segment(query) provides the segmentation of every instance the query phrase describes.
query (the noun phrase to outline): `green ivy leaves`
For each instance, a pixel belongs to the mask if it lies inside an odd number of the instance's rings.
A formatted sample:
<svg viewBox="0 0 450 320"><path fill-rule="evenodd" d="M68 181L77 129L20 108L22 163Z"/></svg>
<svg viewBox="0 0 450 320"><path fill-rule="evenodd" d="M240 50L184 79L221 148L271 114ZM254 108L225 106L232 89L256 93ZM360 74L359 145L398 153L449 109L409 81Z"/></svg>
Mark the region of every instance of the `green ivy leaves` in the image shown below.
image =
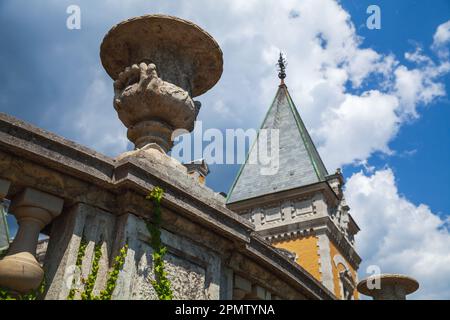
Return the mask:
<svg viewBox="0 0 450 320"><path fill-rule="evenodd" d="M152 258L153 260L153 270L155 275L155 279L150 281L160 300L173 300L173 293L171 289L171 284L167 277L167 272L165 271L164 258L167 252L167 248L162 244L161 239L161 202L164 192L160 187L155 187L146 198L148 200L152 200L154 209L153 214L153 224L148 222L147 223L147 228L151 236L150 244L153 250Z"/></svg>
<svg viewBox="0 0 450 320"><path fill-rule="evenodd" d="M115 258L115 262L113 268L108 274L108 278L106 286L106 288L100 292L100 300L111 300L112 296L113 293L116 286L118 277L120 272L122 269L125 262L125 257L126 259L128 249L128 245L125 245L120 251L118 256L116 257Z"/></svg>
<svg viewBox="0 0 450 320"><path fill-rule="evenodd" d="M147 228L151 236L151 240L150 244L153 250L152 258L153 260L153 270L155 275L155 279L150 281L160 300L173 300L173 292L171 288L171 283L167 277L167 273L165 270L164 258L167 253L167 248L161 243L161 202L164 192L161 188L155 187L145 199L152 201L154 206L153 217L153 223L146 222ZM87 279L81 279L84 289L81 295L81 300L110 300L115 289L120 271L123 269L128 250L128 245L126 245L120 250L119 254L114 260L114 264L112 270L108 273L106 287L101 291L99 296L92 295L99 270L99 263L102 256L102 244L96 244L94 248L94 256L91 267L91 271ZM13 295L7 290L0 288L0 300L36 300L39 295L45 293L45 283L43 282L39 289L29 294L19 296ZM77 255L76 266L78 270L81 270L83 260L85 256L88 242L82 237ZM69 300L74 300L77 290L74 286L77 280L74 278L72 282L72 286L67 298Z"/></svg>
<svg viewBox="0 0 450 320"><path fill-rule="evenodd" d="M81 295L81 300L111 300L114 290L116 286L118 277L120 272L123 268L128 250L128 245L124 245L119 252L119 255L115 257L112 270L108 273L106 287L105 289L101 291L99 296L93 295L93 290L96 282L99 269L99 263L102 256L102 244L96 244L94 248L94 256L91 267L91 271L87 279L81 279L84 289ZM82 238L77 256L76 267L80 270L82 265L88 242L83 238ZM72 288L67 298L69 300L73 300L78 289ZM74 277L73 281L73 285L75 284L76 280Z"/></svg>
<svg viewBox="0 0 450 320"><path fill-rule="evenodd" d="M81 240L78 252L77 254L76 267L77 270L81 270L83 258L84 258L88 242L83 237ZM77 290L73 287L75 285L76 281L75 275L74 275L72 283L72 287L71 289L67 298L68 300L72 300L76 297L75 296Z"/></svg>
<svg viewBox="0 0 450 320"><path fill-rule="evenodd" d="M27 294L13 294L10 290L6 289L0 288L0 300L37 300L44 294L46 286L45 280L45 276L39 288Z"/></svg>
<svg viewBox="0 0 450 320"><path fill-rule="evenodd" d="M92 262L91 271L87 279L84 284L85 289L83 293L81 295L81 299L84 300L97 300L95 296L94 297L92 293L95 285L99 268L99 262L102 256L101 244L96 244L94 250L94 257Z"/></svg>

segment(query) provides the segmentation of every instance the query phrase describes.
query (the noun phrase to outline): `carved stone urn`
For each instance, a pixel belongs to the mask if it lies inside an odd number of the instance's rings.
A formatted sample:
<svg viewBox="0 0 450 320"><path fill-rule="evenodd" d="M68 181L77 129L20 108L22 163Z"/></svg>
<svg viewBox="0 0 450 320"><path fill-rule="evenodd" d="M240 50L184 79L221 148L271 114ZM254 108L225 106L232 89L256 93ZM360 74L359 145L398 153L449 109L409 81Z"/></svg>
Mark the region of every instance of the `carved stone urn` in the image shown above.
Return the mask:
<svg viewBox="0 0 450 320"><path fill-rule="evenodd" d="M414 279L405 275L395 274L382 274L378 275L375 275L361 281L357 286L357 290L364 295L371 296L375 300L406 300L406 296L416 291L419 287L419 283ZM377 281L379 286L377 286Z"/></svg>
<svg viewBox="0 0 450 320"><path fill-rule="evenodd" d="M100 54L103 66L114 81L114 106L120 119L128 129L127 135L138 150L155 143L167 153L173 145L172 134L177 129L192 131L201 104L191 99L204 93L214 86L221 76L223 68L222 52L215 40L206 32L191 22L174 17L162 15L147 15L126 20L113 27L107 34L102 42Z"/></svg>

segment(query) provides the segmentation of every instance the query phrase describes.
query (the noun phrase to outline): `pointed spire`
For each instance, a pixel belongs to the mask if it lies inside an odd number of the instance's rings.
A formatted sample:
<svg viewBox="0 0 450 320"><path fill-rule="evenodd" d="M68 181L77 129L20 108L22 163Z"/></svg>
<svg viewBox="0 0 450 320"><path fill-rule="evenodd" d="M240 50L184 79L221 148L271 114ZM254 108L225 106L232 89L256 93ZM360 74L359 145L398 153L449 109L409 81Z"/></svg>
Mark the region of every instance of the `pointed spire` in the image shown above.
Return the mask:
<svg viewBox="0 0 450 320"><path fill-rule="evenodd" d="M267 168L267 165L259 161L253 162L249 159L259 159L259 149L258 144L268 142L260 139L259 133L255 142L250 149L245 162L242 166L232 186L227 199L228 204L292 189L302 187L324 181L328 175L326 168L299 114L286 86L282 83L279 87L271 106L267 113L260 130L279 130L279 140L277 144L267 144L268 154L277 156L276 169L274 173L269 175L263 174L262 168ZM278 151L271 148L278 147Z"/></svg>
<svg viewBox="0 0 450 320"><path fill-rule="evenodd" d="M287 62L282 52L280 52L278 61L277 66L278 72L279 70L278 77L279 77L281 81L280 85L284 85L284 80L286 77L286 70Z"/></svg>

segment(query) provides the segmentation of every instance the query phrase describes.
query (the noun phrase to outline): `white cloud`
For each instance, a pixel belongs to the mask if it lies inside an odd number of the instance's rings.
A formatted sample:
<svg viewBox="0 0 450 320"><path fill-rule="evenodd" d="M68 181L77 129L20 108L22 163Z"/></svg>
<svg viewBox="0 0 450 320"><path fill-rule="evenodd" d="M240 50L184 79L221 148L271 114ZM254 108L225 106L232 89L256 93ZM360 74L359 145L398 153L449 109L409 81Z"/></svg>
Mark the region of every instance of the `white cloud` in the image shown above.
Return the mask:
<svg viewBox="0 0 450 320"><path fill-rule="evenodd" d="M246 99L235 107L230 107L237 125L248 123L256 127L255 115L261 115L266 111L276 89L277 80L274 65L281 49L288 57L287 83L304 120L321 151L328 168L332 171L337 167L366 160L375 152L390 153L389 145L405 121L419 117L419 106L431 104L437 98L446 95L445 88L440 78L450 71L448 60L436 62L418 50L405 54L405 59L413 65L406 68L393 54L385 54L363 46L363 39L358 36L349 15L337 2L328 0L292 1L284 2L262 1L253 4L252 16L247 14L251 2L234 17L234 23L217 35L219 40L224 35L223 47L226 61L245 67L233 80L242 83L248 78L253 79L248 92L262 91L261 97ZM259 89L255 89L255 79L260 76ZM241 63L235 51L246 57ZM244 90L238 90L234 92L238 99ZM297 13L295 19L289 19L293 10ZM234 104L225 98L224 104ZM205 109L205 115L214 116ZM233 47L239 41L239 49ZM249 56L253 62L246 63Z"/></svg>
<svg viewBox="0 0 450 320"><path fill-rule="evenodd" d="M448 58L449 52L448 48L445 47L450 43L450 21L448 21L444 23L443 24L439 25L433 37L433 43L432 48L435 49L442 58Z"/></svg>
<svg viewBox="0 0 450 320"><path fill-rule="evenodd" d="M439 46L441 46L447 44L450 40L450 21L448 21L438 26L436 32L433 37L434 42L433 40L434 45Z"/></svg>
<svg viewBox="0 0 450 320"><path fill-rule="evenodd" d="M323 159L326 159L328 163L351 163L357 161L364 161L368 155L376 151L381 151L387 153L391 153L386 143L397 133L399 124L399 119L395 112L399 102L395 96L384 94L378 91L369 91L360 96L347 94L338 108L329 110L328 120L317 130L317 135L324 137L324 143L319 150ZM367 139L370 139L371 143L367 143Z"/></svg>
<svg viewBox="0 0 450 320"><path fill-rule="evenodd" d="M440 78L450 70L448 60L436 62L418 51L406 55L406 59L414 65L403 66L397 57L364 46L364 39L359 37L349 15L336 0L295 0L281 1L265 0L239 1L210 1L204 0L182 1L153 1L150 9L146 0L135 0L132 4L111 1L105 2L82 2L82 31L68 41L67 32L61 37L49 37L49 39L63 39L64 46L79 50L81 55L93 56L91 48L99 45L102 37L109 27L123 19L145 13L164 13L181 17L195 22L212 34L222 47L224 54L224 72L221 80L210 92L199 98L203 104L199 119L204 121L206 127L226 128L241 127L258 127L275 93L277 82L275 67L279 49L285 52L288 58L287 83L300 112L316 143L327 154L331 154L342 145L355 144L360 147L324 159L331 172L337 167L367 159L376 151L389 152L389 144L401 126L409 117L419 117L418 106L432 103L437 98L446 94ZM381 134L367 134L361 128L373 128L372 117L376 119L380 108L390 116L390 128L384 126ZM438 27L434 39L434 47L444 48L448 41L448 22ZM36 5L35 9L26 11L30 19L42 19L33 13L44 10ZM97 59L85 59L100 73L104 73ZM389 104L383 107L373 107L381 98ZM92 135L91 145L97 142L97 135ZM115 115L110 102L108 112ZM102 17L92 14L100 11L104 13ZM117 130L112 125L103 129ZM398 121L393 121L393 114L398 116ZM79 133L84 135L84 128L80 127ZM339 140L334 137L339 130ZM327 131L330 126L334 131Z"/></svg>
<svg viewBox="0 0 450 320"><path fill-rule="evenodd" d="M434 101L432 100L446 95L445 87L443 83L437 81L438 78L450 71L450 61L442 61L437 65L428 57L423 54L419 48L413 52L404 54L406 59L419 65L417 69L409 69L402 65L396 68L394 72L395 76L394 90L393 93L398 96L401 102L401 108L399 112L404 118L411 117L418 117L417 109L417 105L421 103L427 105Z"/></svg>
<svg viewBox="0 0 450 320"><path fill-rule="evenodd" d="M362 172L354 174L347 182L346 193L347 200L351 205L352 214L362 230L356 237L358 252L364 258L359 272L360 278L366 277L365 270L368 265L379 265L382 272L407 274L417 279L420 284L420 290L410 298L437 299L450 299L450 235L448 231L448 223L432 212L429 207L423 204L416 205L400 195L396 185L393 170L385 169L368 176L364 175Z"/></svg>

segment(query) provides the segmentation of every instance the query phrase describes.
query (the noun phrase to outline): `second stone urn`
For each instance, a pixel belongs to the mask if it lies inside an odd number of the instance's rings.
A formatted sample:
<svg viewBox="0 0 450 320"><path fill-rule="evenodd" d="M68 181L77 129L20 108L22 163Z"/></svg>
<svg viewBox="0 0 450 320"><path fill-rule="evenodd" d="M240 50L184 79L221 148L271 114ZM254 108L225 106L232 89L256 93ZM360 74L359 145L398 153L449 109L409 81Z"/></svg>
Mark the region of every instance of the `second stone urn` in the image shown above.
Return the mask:
<svg viewBox="0 0 450 320"><path fill-rule="evenodd" d="M223 65L222 53L218 45L210 35L191 22L174 17L162 15L147 15L124 21L111 29L105 37L101 46L101 60L107 72L114 79L114 106L121 120L128 129L128 137L138 150L150 144L157 144L167 153L173 145L172 133L178 129L192 131L200 106L200 102L194 102L192 98L202 94L211 88L219 79L222 73Z"/></svg>

